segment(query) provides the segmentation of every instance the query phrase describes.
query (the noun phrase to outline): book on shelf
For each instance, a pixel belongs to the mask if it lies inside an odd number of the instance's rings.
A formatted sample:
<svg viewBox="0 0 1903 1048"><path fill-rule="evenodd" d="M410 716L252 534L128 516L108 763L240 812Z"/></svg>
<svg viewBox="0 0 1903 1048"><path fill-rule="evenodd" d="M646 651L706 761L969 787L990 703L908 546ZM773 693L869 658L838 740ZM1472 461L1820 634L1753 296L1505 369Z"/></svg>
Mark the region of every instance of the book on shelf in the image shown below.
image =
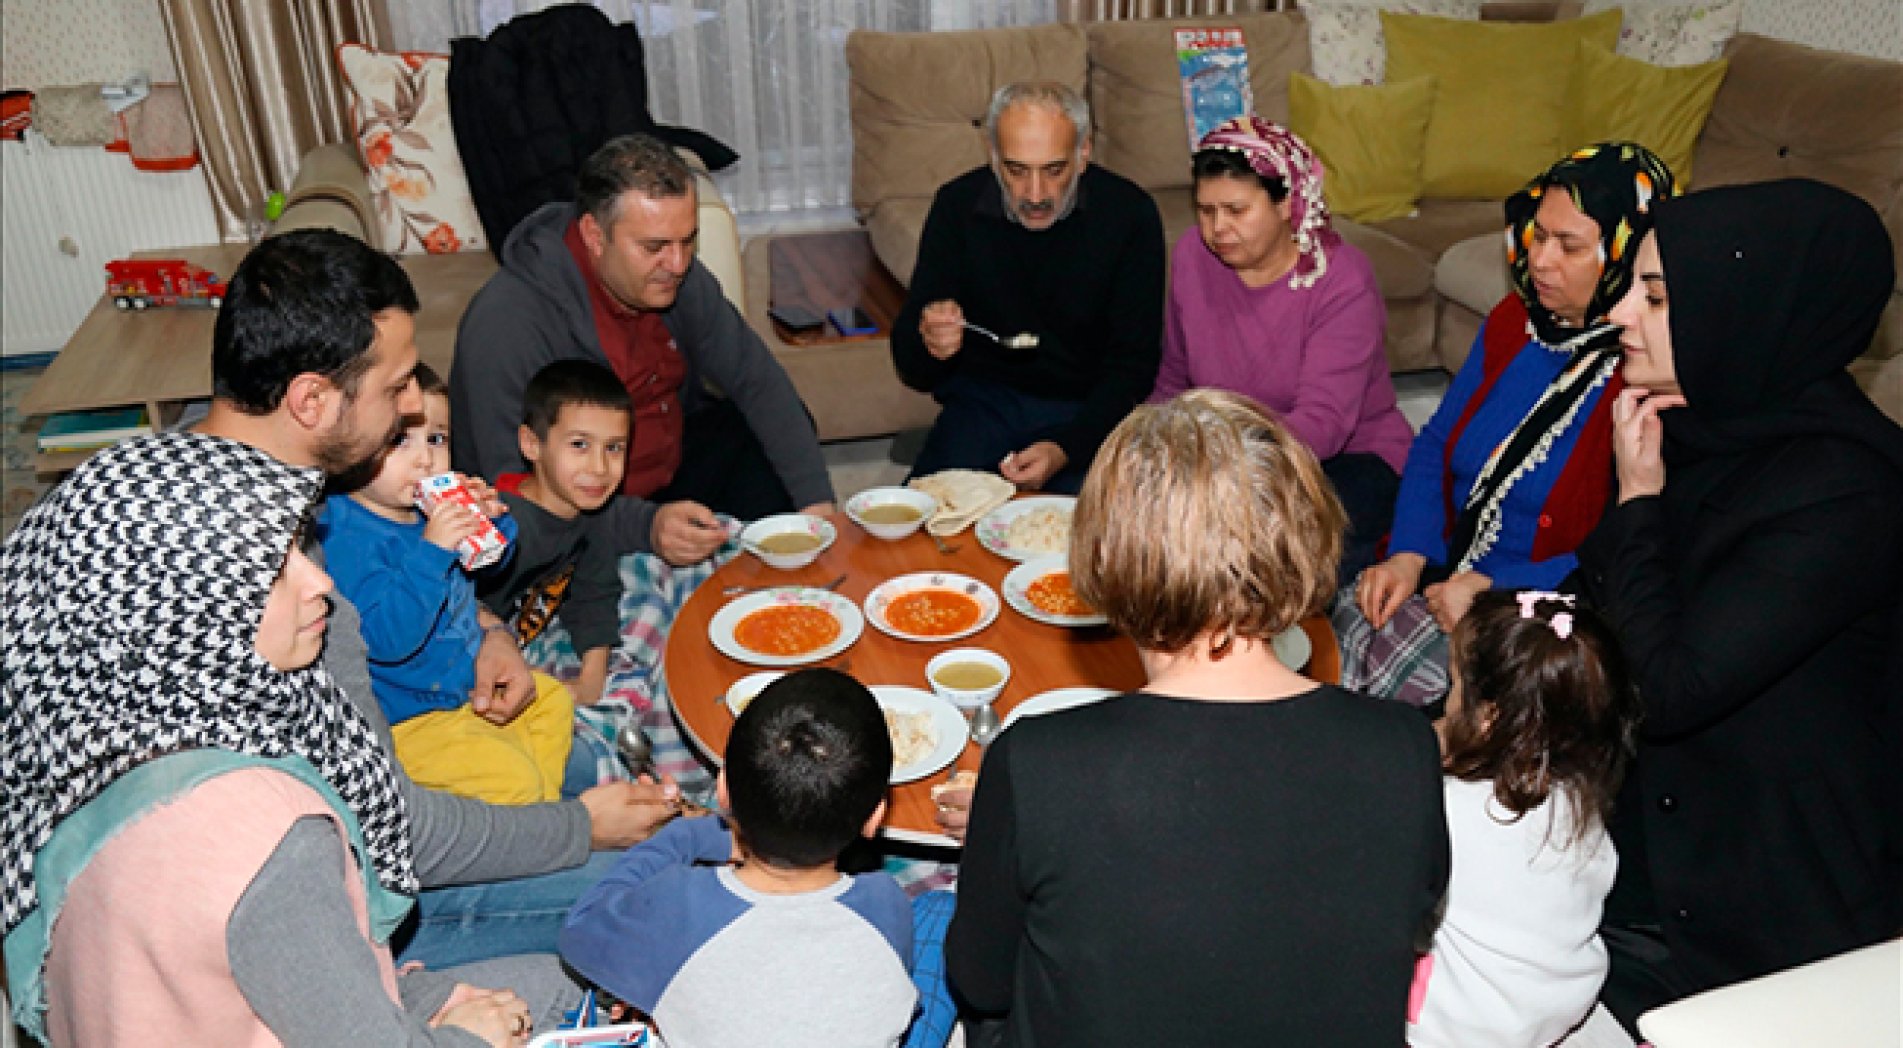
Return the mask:
<svg viewBox="0 0 1903 1048"><path fill-rule="evenodd" d="M40 452L90 451L99 449L129 438L153 433L153 429L145 407L61 413L48 417L38 433L37 445Z"/></svg>
<svg viewBox="0 0 1903 1048"><path fill-rule="evenodd" d="M1254 110L1244 35L1240 27L1212 27L1199 29L1181 28L1174 32L1180 79L1182 83L1190 149L1194 151L1202 138L1226 120L1247 115Z"/></svg>

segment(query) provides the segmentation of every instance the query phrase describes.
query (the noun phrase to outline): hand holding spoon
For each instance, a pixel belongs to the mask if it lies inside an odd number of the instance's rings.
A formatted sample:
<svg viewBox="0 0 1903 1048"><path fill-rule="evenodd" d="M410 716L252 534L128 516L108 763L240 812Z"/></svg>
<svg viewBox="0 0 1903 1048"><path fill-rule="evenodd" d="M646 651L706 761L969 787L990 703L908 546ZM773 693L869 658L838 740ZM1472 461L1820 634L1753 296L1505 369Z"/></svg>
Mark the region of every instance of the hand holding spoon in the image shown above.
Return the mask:
<svg viewBox="0 0 1903 1048"><path fill-rule="evenodd" d="M962 321L964 327L988 338L1006 349L1034 349L1039 343L1040 339L1038 335L1028 332L1002 337L988 329L967 321Z"/></svg>

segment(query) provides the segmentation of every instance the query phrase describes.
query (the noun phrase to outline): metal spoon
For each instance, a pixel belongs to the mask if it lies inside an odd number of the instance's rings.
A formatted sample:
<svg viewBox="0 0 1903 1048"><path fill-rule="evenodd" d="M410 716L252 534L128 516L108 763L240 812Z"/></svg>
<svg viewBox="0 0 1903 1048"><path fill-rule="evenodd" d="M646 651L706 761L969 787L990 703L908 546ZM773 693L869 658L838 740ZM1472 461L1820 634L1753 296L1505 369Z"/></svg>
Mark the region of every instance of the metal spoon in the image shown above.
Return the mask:
<svg viewBox="0 0 1903 1048"><path fill-rule="evenodd" d="M983 750L994 740L1001 730L1001 721L992 705L988 703L974 710L971 719L970 739Z"/></svg>
<svg viewBox="0 0 1903 1048"><path fill-rule="evenodd" d="M772 589L779 588L784 584L754 586L738 585L726 587L722 592L723 596L729 597ZM844 573L822 586L807 587L826 590L835 590L849 577Z"/></svg>
<svg viewBox="0 0 1903 1048"><path fill-rule="evenodd" d="M964 327L990 339L1004 348L1013 349L1031 349L1036 347L1040 340L1039 336L1028 332L1002 337L988 329L967 321L962 321Z"/></svg>
<svg viewBox="0 0 1903 1048"><path fill-rule="evenodd" d="M630 724L617 735L616 750L621 760L637 780L644 773L659 779L652 760L653 746L651 737L638 725Z"/></svg>

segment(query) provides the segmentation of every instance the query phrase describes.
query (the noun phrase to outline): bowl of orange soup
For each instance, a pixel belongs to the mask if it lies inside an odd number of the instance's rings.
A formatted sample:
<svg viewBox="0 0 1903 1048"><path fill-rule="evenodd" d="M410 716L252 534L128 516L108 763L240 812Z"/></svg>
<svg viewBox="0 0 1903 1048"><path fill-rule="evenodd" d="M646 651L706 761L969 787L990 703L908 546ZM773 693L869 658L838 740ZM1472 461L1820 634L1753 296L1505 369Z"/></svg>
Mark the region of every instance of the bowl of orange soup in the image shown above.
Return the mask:
<svg viewBox="0 0 1903 1048"><path fill-rule="evenodd" d="M722 606L708 623L708 638L718 652L739 662L766 667L789 667L810 664L836 655L857 641L865 621L856 603L831 591L808 587L783 587L744 595Z"/></svg>
<svg viewBox="0 0 1903 1048"><path fill-rule="evenodd" d="M1003 582L1004 599L1015 611L1035 621L1061 627L1080 627L1100 625L1106 621L1103 615L1081 600L1075 593L1066 554L1041 557L1024 562L1007 574Z"/></svg>
<svg viewBox="0 0 1903 1048"><path fill-rule="evenodd" d="M790 512L762 518L749 525L740 533L742 547L775 569L790 570L808 566L835 541L837 531L831 522L820 517Z"/></svg>
<svg viewBox="0 0 1903 1048"><path fill-rule="evenodd" d="M900 576L880 584L867 597L864 604L865 617L880 631L901 639L923 642L950 641L975 634L993 623L1002 604L996 592L981 581L960 574L937 572L923 572Z"/></svg>

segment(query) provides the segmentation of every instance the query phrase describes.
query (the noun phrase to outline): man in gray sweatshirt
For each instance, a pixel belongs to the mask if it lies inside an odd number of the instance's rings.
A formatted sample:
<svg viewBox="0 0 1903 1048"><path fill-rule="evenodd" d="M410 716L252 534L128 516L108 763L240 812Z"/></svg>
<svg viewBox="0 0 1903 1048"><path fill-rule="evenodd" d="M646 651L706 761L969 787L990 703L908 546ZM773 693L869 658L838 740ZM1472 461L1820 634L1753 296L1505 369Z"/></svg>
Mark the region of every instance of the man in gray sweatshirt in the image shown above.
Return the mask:
<svg viewBox="0 0 1903 1048"><path fill-rule="evenodd" d="M556 360L579 357L613 368L634 404L634 435L620 494L605 510L617 550L652 552L677 566L697 562L714 553L726 536L713 515L716 510L745 520L797 508L830 513L834 498L812 422L785 371L724 295L716 279L694 259L699 208L692 171L667 145L646 135L627 135L606 143L583 165L575 204L549 203L520 222L501 249L502 267L473 298L460 324L450 385L452 458L458 469L488 478L525 469L517 438L523 391L539 369Z"/></svg>

